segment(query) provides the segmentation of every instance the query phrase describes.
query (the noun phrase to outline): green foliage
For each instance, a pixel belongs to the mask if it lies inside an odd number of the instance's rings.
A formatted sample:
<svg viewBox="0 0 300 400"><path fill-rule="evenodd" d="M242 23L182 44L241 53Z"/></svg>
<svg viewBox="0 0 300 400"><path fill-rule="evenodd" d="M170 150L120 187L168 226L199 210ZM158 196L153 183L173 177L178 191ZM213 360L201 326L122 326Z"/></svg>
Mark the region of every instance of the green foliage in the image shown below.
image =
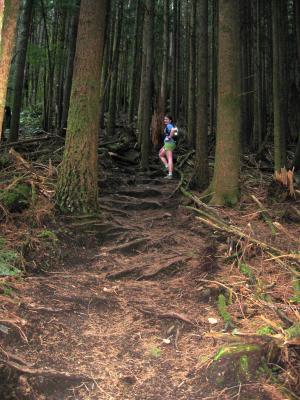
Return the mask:
<svg viewBox="0 0 300 400"><path fill-rule="evenodd" d="M18 253L14 252L15 251L1 249L0 252L0 276L14 276L19 274L22 272L17 268L15 266L15 264L19 257Z"/></svg>
<svg viewBox="0 0 300 400"><path fill-rule="evenodd" d="M8 155L8 154L9 153L5 152L0 155L0 168L5 168L10 165L10 161Z"/></svg>
<svg viewBox="0 0 300 400"><path fill-rule="evenodd" d="M4 189L0 190L0 201L3 205L6 208L10 211L14 212L15 211L19 211L27 207L29 203L31 195L31 187L27 184L19 184L9 189Z"/></svg>
<svg viewBox="0 0 300 400"><path fill-rule="evenodd" d="M31 66L35 66L39 67L41 65L46 63L47 61L47 51L46 47L41 47L32 43L28 43L27 54L27 61Z"/></svg>
<svg viewBox="0 0 300 400"><path fill-rule="evenodd" d="M41 131L41 125L42 113L39 109L38 107L34 109L29 109L23 110L20 114L20 127L22 127L26 132L31 134L33 135Z"/></svg>
<svg viewBox="0 0 300 400"><path fill-rule="evenodd" d="M248 357L247 355L243 355L239 360L240 372L241 370L242 374L248 377L249 375L249 362Z"/></svg>
<svg viewBox="0 0 300 400"><path fill-rule="evenodd" d="M296 278L293 280L293 284L294 294L290 299L291 302L296 303L300 303L300 280L297 278Z"/></svg>
<svg viewBox="0 0 300 400"><path fill-rule="evenodd" d="M249 267L246 263L241 263L243 262L239 263L239 269L242 274L249 278L252 278L253 276L253 274Z"/></svg>
<svg viewBox="0 0 300 400"><path fill-rule="evenodd" d="M156 347L152 347L149 349L149 353L150 357L157 358L159 358L161 356L162 352L162 350L160 348Z"/></svg>
<svg viewBox="0 0 300 400"><path fill-rule="evenodd" d="M259 328L256 332L257 334L262 335L272 335L276 333L271 327L267 326L263 326Z"/></svg>
<svg viewBox="0 0 300 400"><path fill-rule="evenodd" d="M240 353L249 353L253 351L258 351L260 350L260 346L253 344L238 344L234 345L230 345L224 346L219 349L217 353L214 357L214 361L217 361L224 357Z"/></svg>
<svg viewBox="0 0 300 400"><path fill-rule="evenodd" d="M286 334L288 339L290 340L296 338L300 338L300 323L295 323L294 325L287 329L285 331Z"/></svg>
<svg viewBox="0 0 300 400"><path fill-rule="evenodd" d="M249 265L244 262L239 262L238 266L241 273L248 278L250 284L256 284L256 279L253 273L249 267Z"/></svg>
<svg viewBox="0 0 300 400"><path fill-rule="evenodd" d="M58 239L55 233L49 230L45 229L41 231L37 234L37 237L44 239L49 240L53 242L57 242L58 240Z"/></svg>
<svg viewBox="0 0 300 400"><path fill-rule="evenodd" d="M221 293L218 297L218 307L219 313L222 318L227 326L232 325L232 319L227 309L226 299L224 295L222 294Z"/></svg>

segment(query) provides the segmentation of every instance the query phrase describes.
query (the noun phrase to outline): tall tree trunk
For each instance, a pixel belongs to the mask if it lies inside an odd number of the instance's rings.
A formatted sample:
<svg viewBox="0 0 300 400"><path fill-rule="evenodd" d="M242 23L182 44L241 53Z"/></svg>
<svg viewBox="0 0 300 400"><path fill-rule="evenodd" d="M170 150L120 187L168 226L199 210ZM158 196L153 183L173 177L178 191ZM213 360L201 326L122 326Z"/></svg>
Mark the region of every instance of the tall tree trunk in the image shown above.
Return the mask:
<svg viewBox="0 0 300 400"><path fill-rule="evenodd" d="M272 10L273 46L273 104L274 126L274 167L275 171L280 171L280 169L286 165L286 138L287 120L286 111L287 113L286 104L286 92L285 87L286 83L285 64L286 61L285 56L285 43L284 32L285 16L281 14L283 13L284 0L272 0Z"/></svg>
<svg viewBox="0 0 300 400"><path fill-rule="evenodd" d="M6 0L4 4L4 11L1 34L0 53L0 127L2 127L4 116L4 112L6 96L8 78L12 55L12 51L14 43L16 27L20 5L20 0ZM0 140L2 135L2 128L0 134Z"/></svg>
<svg viewBox="0 0 300 400"><path fill-rule="evenodd" d="M128 118L130 123L133 122L134 116L136 112L136 108L138 103L136 99L138 98L137 84L138 80L137 76L138 66L138 55L139 49L141 42L141 36L139 33L141 28L140 26L142 10L141 9L141 0L136 0L135 21L135 28L134 30L135 34L135 38L134 43L132 49L132 63L130 75L129 99L129 106L128 104L129 113Z"/></svg>
<svg viewBox="0 0 300 400"><path fill-rule="evenodd" d="M211 61L210 70L210 75L211 73L210 82L210 133L215 135L216 129L216 122L217 100L217 88L218 66L217 54L218 50L218 18L219 0L212 0L211 23L211 49L210 63Z"/></svg>
<svg viewBox="0 0 300 400"><path fill-rule="evenodd" d="M142 79L140 93L140 100L142 106L141 117L139 124L141 131L141 167L143 170L147 170L149 165L150 135L151 113L151 81L152 73L153 33L154 11L154 0L146 0L145 3L146 8L145 11L144 23L143 40L143 52Z"/></svg>
<svg viewBox="0 0 300 400"><path fill-rule="evenodd" d="M295 19L296 35L297 49L298 67L298 71L300 68L300 2L296 0L295 0L294 5ZM294 168L295 166L295 170L300 170L300 131L299 131L297 144L294 158L293 163Z"/></svg>
<svg viewBox="0 0 300 400"><path fill-rule="evenodd" d="M240 150L240 130L241 126L240 117L241 113L240 86L240 49L238 44L240 35L239 12L239 0L219 0L219 32L218 55L218 96L217 119L217 138L215 162L215 166L212 187L213 196L212 194L211 204L226 205L233 205L238 201L239 191L239 172Z"/></svg>
<svg viewBox="0 0 300 400"><path fill-rule="evenodd" d="M69 31L69 45L67 63L64 88L63 97L63 107L61 121L61 133L64 134L67 127L68 112L69 110L72 81L74 62L76 47L76 43L78 26L80 6L80 0L78 0L74 12L71 19L71 23Z"/></svg>
<svg viewBox="0 0 300 400"><path fill-rule="evenodd" d="M252 119L253 90L251 85L253 78L252 79L251 62L252 59L251 54L252 44L251 40L252 36L252 29L251 0L246 0L240 4L241 26L241 88L242 92L241 103L241 147L243 151L247 151L252 132L252 127L253 123Z"/></svg>
<svg viewBox="0 0 300 400"><path fill-rule="evenodd" d="M65 54L65 50L67 46L67 28L69 20L68 14L66 8L63 7L60 11L60 24L58 36L57 48L58 52L57 57L57 65L55 71L55 78L54 76L55 88L53 101L54 103L54 108L55 122L54 124L56 132L59 134L61 125L62 112L63 104L62 106L63 96L63 86L65 72L64 63Z"/></svg>
<svg viewBox="0 0 300 400"><path fill-rule="evenodd" d="M171 63L172 67L171 71L172 75L171 80L171 97L170 101L171 105L170 109L174 119L177 120L178 102L178 71L177 66L178 68L178 45L177 41L178 37L178 4L179 0L173 0L173 13L172 36L172 61Z"/></svg>
<svg viewBox="0 0 300 400"><path fill-rule="evenodd" d="M160 88L159 105L159 114L162 115L165 113L166 106L167 88L167 80L168 62L169 40L169 26L168 22L169 18L169 0L164 0L163 5L164 3L163 14L163 41L162 39L163 53L162 67L161 78Z"/></svg>
<svg viewBox="0 0 300 400"><path fill-rule="evenodd" d="M114 135L115 129L117 110L117 95L118 73L119 69L120 49L121 36L122 32L123 6L123 0L120 0L117 5L118 9L117 8L117 13L115 29L114 37L113 56L113 60L111 80L109 100L109 114L107 126L107 131L106 133L108 137L112 137Z"/></svg>
<svg viewBox="0 0 300 400"><path fill-rule="evenodd" d="M254 104L253 135L253 149L257 150L262 143L263 131L262 101L262 85L261 52L262 39L261 30L261 19L263 15L261 4L260 0L255 0L254 7L255 22L254 31L254 54L253 58L254 62Z"/></svg>
<svg viewBox="0 0 300 400"><path fill-rule="evenodd" d="M20 30L18 34L18 39L16 49L16 65L14 81L12 113L11 125L10 130L9 141L13 142L18 140L19 128L20 113L22 104L22 95L24 78L26 57L29 34L33 4L33 0L26 0L23 8L20 20Z"/></svg>
<svg viewBox="0 0 300 400"><path fill-rule="evenodd" d="M192 0L190 4L190 30L189 47L190 49L189 64L188 101L188 111L187 130L188 142L194 149L195 145L195 136L196 108L196 95L195 91L196 85L196 26L196 0Z"/></svg>
<svg viewBox="0 0 300 400"><path fill-rule="evenodd" d="M196 146L195 169L195 184L198 189L206 187L209 181L207 140L208 130L208 0L199 0L198 4L199 10L199 42L198 46L199 64L197 94L196 125Z"/></svg>
<svg viewBox="0 0 300 400"><path fill-rule="evenodd" d="M100 114L100 90L101 68L105 27L106 8L107 0L82 0L81 3L78 33L69 113L65 152L59 174L56 192L56 202L61 211L81 214L97 211L98 207L97 197L98 193L98 179L97 157Z"/></svg>

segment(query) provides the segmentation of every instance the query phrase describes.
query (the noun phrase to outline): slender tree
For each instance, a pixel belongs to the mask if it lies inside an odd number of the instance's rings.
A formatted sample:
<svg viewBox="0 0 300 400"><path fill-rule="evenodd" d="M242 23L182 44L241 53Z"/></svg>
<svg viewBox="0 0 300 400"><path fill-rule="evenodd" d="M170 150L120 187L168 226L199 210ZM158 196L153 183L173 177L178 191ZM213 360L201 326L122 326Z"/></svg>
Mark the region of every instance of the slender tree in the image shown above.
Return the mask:
<svg viewBox="0 0 300 400"><path fill-rule="evenodd" d="M283 0L272 0L272 13L273 51L273 103L274 125L274 167L275 171L280 171L280 169L286 165L286 114L287 110L285 106L286 102L285 87L286 83L284 69L284 65L285 61L284 56L284 49L285 43L283 33L284 15L282 15L283 7Z"/></svg>
<svg viewBox="0 0 300 400"><path fill-rule="evenodd" d="M141 110L139 124L141 131L141 168L145 170L148 169L149 161L150 139L151 108L151 79L152 73L153 33L154 11L154 0L145 0L145 15L144 19L143 42L142 76L140 92L140 98Z"/></svg>
<svg viewBox="0 0 300 400"><path fill-rule="evenodd" d="M117 112L117 92L118 76L119 68L120 50L121 36L122 32L123 10L124 3L123 0L119 0L117 4L117 11L115 29L114 35L113 54L113 60L111 80L109 99L109 114L107 126L107 135L110 137L114 135L115 129L116 120Z"/></svg>
<svg viewBox="0 0 300 400"><path fill-rule="evenodd" d="M10 143L18 140L20 114L22 102L22 95L24 78L26 57L29 34L32 12L33 4L33 0L25 0L24 2L19 24L20 24L20 28L18 34L18 38L16 48L16 66L14 80L13 96L12 115L9 139Z"/></svg>
<svg viewBox="0 0 300 400"><path fill-rule="evenodd" d="M198 80L197 94L196 121L196 146L195 169L195 183L197 188L202 188L208 185L209 179L207 146L208 124L208 0L201 0L198 2L199 12L199 47Z"/></svg>
<svg viewBox="0 0 300 400"><path fill-rule="evenodd" d="M12 51L14 43L16 27L19 12L20 4L20 0L6 0L4 3L4 10L1 34L0 53L0 127L2 127L4 115L4 111L8 78L12 55ZM2 133L2 128L0 134L0 140Z"/></svg>
<svg viewBox="0 0 300 400"><path fill-rule="evenodd" d="M189 53L189 64L188 101L188 120L187 118L188 125L187 127L189 144L193 147L195 147L195 140L196 136L195 134L196 112L196 90L195 92L196 84L196 14L197 2L196 0L192 0L190 4L190 24Z"/></svg>
<svg viewBox="0 0 300 400"><path fill-rule="evenodd" d="M100 115L100 91L101 69L105 27L106 7L106 0L82 0L81 3L73 79L65 150L62 164L60 169L56 193L56 202L61 211L75 213L85 213L97 211L98 207L97 201L98 187L97 160L98 138Z"/></svg>
<svg viewBox="0 0 300 400"><path fill-rule="evenodd" d="M227 205L233 205L238 201L239 191L239 171L240 149L240 117L241 111L240 70L239 37L240 33L239 14L239 0L219 0L219 31L218 54L218 94L217 117L217 138L214 175L211 188L212 194L211 204Z"/></svg>
<svg viewBox="0 0 300 400"><path fill-rule="evenodd" d="M65 133L65 130L67 126L68 113L69 109L73 73L76 44L78 26L80 6L80 1L78 0L76 2L74 11L72 15L68 35L68 44L69 42L68 48L67 63L65 75L65 81L63 91L63 104L61 122L61 134Z"/></svg>

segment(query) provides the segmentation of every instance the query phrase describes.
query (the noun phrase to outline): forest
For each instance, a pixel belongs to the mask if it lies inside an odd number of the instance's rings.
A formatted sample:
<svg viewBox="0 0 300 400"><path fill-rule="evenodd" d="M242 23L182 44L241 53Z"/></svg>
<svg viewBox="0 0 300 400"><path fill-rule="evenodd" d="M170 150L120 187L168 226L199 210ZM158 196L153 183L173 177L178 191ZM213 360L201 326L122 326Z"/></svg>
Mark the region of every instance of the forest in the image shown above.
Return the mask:
<svg viewBox="0 0 300 400"><path fill-rule="evenodd" d="M300 0L0 0L0 400L293 400L300 399L300 21Z"/></svg>

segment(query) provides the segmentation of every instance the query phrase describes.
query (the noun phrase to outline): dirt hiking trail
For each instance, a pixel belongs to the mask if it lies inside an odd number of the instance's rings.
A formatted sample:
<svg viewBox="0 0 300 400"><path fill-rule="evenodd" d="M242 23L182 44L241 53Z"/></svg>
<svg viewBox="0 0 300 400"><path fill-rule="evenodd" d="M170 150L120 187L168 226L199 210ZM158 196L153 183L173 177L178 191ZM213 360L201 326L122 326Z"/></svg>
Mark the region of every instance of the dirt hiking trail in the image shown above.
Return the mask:
<svg viewBox="0 0 300 400"><path fill-rule="evenodd" d="M179 180L166 181L158 170L149 176L137 173L128 168L114 171L116 175L108 179L101 198L102 220L93 224L93 233L97 239L92 246L77 246L76 242L69 244L69 261L58 266L54 271L38 276L28 276L15 289L20 302L9 305L16 316L16 324L5 337L5 352L12 355L9 368L1 368L1 399L60 400L121 400L266 399L279 399L268 383L240 386L229 382L228 387L219 388L214 381L207 376L208 360L217 349L215 340L204 335L211 330L222 331L224 324L218 312L215 292L207 287L207 280L214 281L219 270L217 248L224 241L224 237L199 224L191 213L181 206L177 188ZM88 235L91 229L87 221L71 221L68 229L80 229Z"/></svg>

